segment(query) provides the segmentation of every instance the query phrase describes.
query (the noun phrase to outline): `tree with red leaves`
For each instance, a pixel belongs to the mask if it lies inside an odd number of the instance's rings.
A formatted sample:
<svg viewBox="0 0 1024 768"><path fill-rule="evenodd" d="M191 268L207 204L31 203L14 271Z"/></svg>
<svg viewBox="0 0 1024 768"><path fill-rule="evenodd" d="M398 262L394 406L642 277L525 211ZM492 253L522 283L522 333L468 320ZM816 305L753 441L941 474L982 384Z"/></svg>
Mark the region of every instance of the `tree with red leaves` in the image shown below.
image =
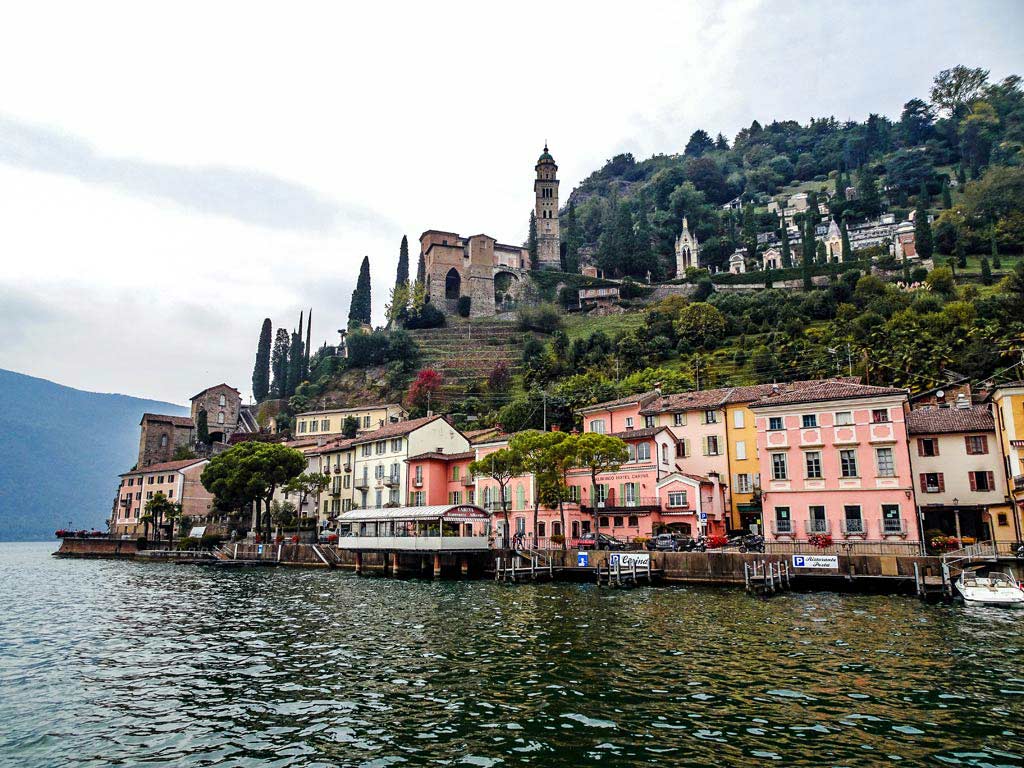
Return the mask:
<svg viewBox="0 0 1024 768"><path fill-rule="evenodd" d="M443 383L443 377L439 372L430 368L420 370L410 387L407 394L407 402L411 410L417 412L424 412L429 410L433 396L439 391Z"/></svg>

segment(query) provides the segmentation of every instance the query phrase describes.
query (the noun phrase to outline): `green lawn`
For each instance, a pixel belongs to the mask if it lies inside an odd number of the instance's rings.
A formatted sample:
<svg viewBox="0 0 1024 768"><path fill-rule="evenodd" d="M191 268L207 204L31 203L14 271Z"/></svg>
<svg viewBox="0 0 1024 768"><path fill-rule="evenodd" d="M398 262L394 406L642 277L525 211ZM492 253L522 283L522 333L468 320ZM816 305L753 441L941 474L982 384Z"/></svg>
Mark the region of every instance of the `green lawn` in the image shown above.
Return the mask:
<svg viewBox="0 0 1024 768"><path fill-rule="evenodd" d="M587 337L599 330L614 338L618 333L631 330L642 325L645 314L641 311L600 316L579 313L566 316L566 322L565 331L570 340Z"/></svg>

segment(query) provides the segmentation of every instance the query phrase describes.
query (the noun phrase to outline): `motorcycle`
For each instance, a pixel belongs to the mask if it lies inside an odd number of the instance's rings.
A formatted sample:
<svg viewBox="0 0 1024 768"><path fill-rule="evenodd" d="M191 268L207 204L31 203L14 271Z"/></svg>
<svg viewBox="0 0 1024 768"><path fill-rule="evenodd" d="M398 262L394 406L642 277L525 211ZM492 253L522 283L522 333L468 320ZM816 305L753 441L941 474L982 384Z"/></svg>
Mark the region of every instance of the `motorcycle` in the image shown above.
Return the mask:
<svg viewBox="0 0 1024 768"><path fill-rule="evenodd" d="M757 534L748 534L742 538L739 548L740 553L752 552L765 553L765 541L764 537Z"/></svg>
<svg viewBox="0 0 1024 768"><path fill-rule="evenodd" d="M694 539L689 539L685 546L685 551L705 552L707 549L707 542L705 537L702 535Z"/></svg>
<svg viewBox="0 0 1024 768"><path fill-rule="evenodd" d="M1020 559L1024 559L1024 543L1018 543L1010 546L1015 558Z"/></svg>

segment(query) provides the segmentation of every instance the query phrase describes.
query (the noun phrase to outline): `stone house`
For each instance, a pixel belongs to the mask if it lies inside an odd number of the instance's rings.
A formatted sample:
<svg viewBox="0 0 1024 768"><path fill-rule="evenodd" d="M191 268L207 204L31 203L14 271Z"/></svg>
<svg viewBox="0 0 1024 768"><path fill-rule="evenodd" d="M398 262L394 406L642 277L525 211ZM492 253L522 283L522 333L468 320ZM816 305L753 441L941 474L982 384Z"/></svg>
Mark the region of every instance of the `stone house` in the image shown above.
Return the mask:
<svg viewBox="0 0 1024 768"><path fill-rule="evenodd" d="M195 425L192 418L159 414L144 413L140 421L140 437L138 458L136 466L140 468L172 461L177 448L188 449L195 441Z"/></svg>
<svg viewBox="0 0 1024 768"><path fill-rule="evenodd" d="M206 411L210 441L214 443L226 443L230 437L238 428L241 405L241 396L238 390L224 383L203 390L191 398L191 417L193 422L198 424L199 411Z"/></svg>

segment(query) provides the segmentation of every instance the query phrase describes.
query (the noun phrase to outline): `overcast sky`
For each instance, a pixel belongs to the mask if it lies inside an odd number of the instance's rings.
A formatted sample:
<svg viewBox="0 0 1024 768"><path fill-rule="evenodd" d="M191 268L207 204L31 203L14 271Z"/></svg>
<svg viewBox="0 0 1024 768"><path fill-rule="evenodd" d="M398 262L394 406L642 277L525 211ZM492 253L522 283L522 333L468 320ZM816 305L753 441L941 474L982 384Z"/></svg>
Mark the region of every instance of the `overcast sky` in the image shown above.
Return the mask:
<svg viewBox="0 0 1024 768"><path fill-rule="evenodd" d="M558 163L563 201L575 184L617 152L630 151L639 157L680 151L696 127L732 136L753 119L863 118L873 110L896 118L906 99L926 96L934 73L959 63L991 69L993 78L1024 72L1024 2L694 2L468 3L34 2L10 4L0 20L0 366L80 388L185 402L195 391L224 380L250 395L253 353L263 317L292 328L301 309L313 306L314 343L334 342L345 321L359 260L371 256L375 322L381 322L403 232L409 236L415 261L419 233L428 228L490 234L505 242L523 242L532 205L533 166L546 138Z"/></svg>

